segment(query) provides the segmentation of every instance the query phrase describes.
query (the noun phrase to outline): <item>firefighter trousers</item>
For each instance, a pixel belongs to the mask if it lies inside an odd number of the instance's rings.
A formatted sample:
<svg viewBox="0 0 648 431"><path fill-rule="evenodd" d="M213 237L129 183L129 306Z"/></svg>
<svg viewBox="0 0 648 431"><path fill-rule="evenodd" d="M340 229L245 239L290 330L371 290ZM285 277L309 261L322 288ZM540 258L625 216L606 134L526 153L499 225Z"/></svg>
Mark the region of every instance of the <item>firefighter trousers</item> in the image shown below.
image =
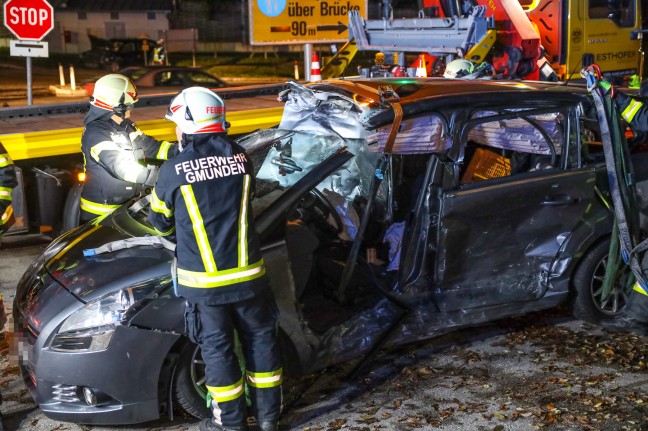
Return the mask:
<svg viewBox="0 0 648 431"><path fill-rule="evenodd" d="M282 402L281 384L282 376L280 353L278 342L278 313L272 294L265 296L228 304L214 305L187 302L185 315L188 335L191 340L200 346L205 364L207 388L212 401L212 411L216 423L227 428L246 430L247 426L247 410L245 390L246 382L252 406L252 413L259 423L278 423ZM235 329L239 337L245 361L245 379L243 378L239 359L236 355L234 345Z"/></svg>

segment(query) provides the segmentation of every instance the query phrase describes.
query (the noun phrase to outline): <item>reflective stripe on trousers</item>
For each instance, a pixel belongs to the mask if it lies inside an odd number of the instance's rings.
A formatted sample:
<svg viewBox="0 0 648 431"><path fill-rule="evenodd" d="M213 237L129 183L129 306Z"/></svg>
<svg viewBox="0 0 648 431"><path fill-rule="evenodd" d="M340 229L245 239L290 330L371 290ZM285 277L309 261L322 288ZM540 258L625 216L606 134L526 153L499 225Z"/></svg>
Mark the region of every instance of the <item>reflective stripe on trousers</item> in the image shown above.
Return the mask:
<svg viewBox="0 0 648 431"><path fill-rule="evenodd" d="M83 198L80 198L80 208L85 211L97 215L103 215L108 214L112 212L122 205L112 205L104 204L93 202Z"/></svg>
<svg viewBox="0 0 648 431"><path fill-rule="evenodd" d="M187 303L187 334L200 345L206 368L206 380L212 399L212 408L218 421L217 413L220 417L220 423L226 427L245 427L247 416L240 363L234 349L234 330L238 333L245 358L246 374L253 413L260 422L278 422L282 401L281 388L282 376L279 347L277 339L278 327L278 315L275 303L268 286L267 293L251 299L230 304L214 305Z"/></svg>

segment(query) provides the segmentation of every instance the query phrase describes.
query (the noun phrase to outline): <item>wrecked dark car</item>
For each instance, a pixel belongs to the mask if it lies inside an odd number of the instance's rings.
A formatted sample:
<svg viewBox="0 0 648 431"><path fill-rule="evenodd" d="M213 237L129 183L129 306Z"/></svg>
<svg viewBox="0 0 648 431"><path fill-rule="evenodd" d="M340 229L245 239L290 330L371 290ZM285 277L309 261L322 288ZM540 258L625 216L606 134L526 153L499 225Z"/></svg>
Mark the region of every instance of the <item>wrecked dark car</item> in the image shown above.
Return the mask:
<svg viewBox="0 0 648 431"><path fill-rule="evenodd" d="M591 100L584 89L545 83L401 79L323 81L305 86L289 83L282 95L286 106L278 128L257 131L238 140L255 163L257 184L253 205L267 270L279 308L284 369L288 375L311 372L364 355L373 350L427 339L454 329L570 303L576 316L594 321L613 317L624 307L630 271L619 271L610 292L601 294L613 222L597 120L591 119ZM206 416L204 370L199 349L185 337L183 300L174 294L170 272L173 246L159 242L147 220L148 197L144 197L56 239L24 274L17 288L14 309L21 371L32 397L47 416L59 420L97 424L125 424L152 420L180 408L196 417ZM129 239L148 239L150 243L130 243Z"/></svg>
<svg viewBox="0 0 648 431"><path fill-rule="evenodd" d="M103 39L92 35L88 35L91 43L91 49L80 54L80 58L81 64L85 67L103 69L112 72L117 72L121 69L128 66L146 66L148 61L150 62L153 50L156 45L156 41L151 39L141 38L123 38Z"/></svg>

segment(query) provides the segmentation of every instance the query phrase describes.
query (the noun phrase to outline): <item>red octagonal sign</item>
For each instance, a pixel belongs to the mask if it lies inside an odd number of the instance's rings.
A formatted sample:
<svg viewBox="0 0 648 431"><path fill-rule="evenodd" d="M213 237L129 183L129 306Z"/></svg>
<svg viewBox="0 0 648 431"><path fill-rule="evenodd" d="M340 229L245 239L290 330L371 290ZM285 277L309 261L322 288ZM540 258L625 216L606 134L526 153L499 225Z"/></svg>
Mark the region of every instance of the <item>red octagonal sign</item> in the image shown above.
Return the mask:
<svg viewBox="0 0 648 431"><path fill-rule="evenodd" d="M53 7L45 0L9 0L4 3L4 24L19 40L34 40L39 41L49 33L54 27Z"/></svg>

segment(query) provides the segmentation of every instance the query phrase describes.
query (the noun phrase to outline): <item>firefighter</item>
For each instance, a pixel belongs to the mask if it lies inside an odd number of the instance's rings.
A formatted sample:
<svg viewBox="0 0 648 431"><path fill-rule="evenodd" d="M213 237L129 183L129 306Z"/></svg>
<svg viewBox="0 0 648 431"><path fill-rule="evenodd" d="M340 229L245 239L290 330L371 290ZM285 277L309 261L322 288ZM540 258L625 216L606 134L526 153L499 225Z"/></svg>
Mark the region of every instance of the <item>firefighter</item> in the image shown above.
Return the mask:
<svg viewBox="0 0 648 431"><path fill-rule="evenodd" d="M213 416L201 423L200 430L247 430L246 398L243 384L248 384L253 412L262 431L277 430L281 404L282 371L278 341L278 313L265 271L258 235L255 231L251 203L254 192L254 167L244 149L228 139L224 103L213 91L200 87L192 87L182 91L172 100L166 118L176 123L176 132L183 148L178 157L162 166L151 196L150 222L161 235L175 233L177 241L176 256L176 293L187 301L185 313L188 337L200 346L206 366L206 380ZM234 333L236 329L241 342L247 369L244 380L234 349Z"/></svg>
<svg viewBox="0 0 648 431"><path fill-rule="evenodd" d="M460 78L469 75L473 67L474 66L472 62L466 59L460 59L456 59L447 64L443 76L444 78L453 79Z"/></svg>
<svg viewBox="0 0 648 431"><path fill-rule="evenodd" d="M648 104L642 101L638 98L631 97L624 93L615 89L607 80L600 80L598 84L607 93L611 94L622 117L629 125L633 132L648 132Z"/></svg>
<svg viewBox="0 0 648 431"><path fill-rule="evenodd" d="M156 45L153 51L153 55L152 62L153 65L164 65L166 60L166 56L165 41L164 39L159 39L156 43Z"/></svg>
<svg viewBox="0 0 648 431"><path fill-rule="evenodd" d="M482 78L495 78L495 72L492 66L486 62L475 64L466 59L460 58L452 61L447 65L443 75L444 78L453 79L462 79L466 80Z"/></svg>
<svg viewBox="0 0 648 431"><path fill-rule="evenodd" d="M0 235L7 231L15 221L12 205L12 189L17 186L16 176L13 162L8 153L0 142Z"/></svg>
<svg viewBox="0 0 648 431"><path fill-rule="evenodd" d="M113 211L127 201L139 194L142 185L154 185L156 170L153 166L144 166L141 161L147 159L167 160L179 153L178 147L166 141L161 142L142 133L130 118L130 113L137 100L137 89L131 80L120 74L110 74L101 78L96 82L90 102L90 109L84 120L85 127L82 136L82 148L86 178L81 197L81 220L84 222Z"/></svg>
<svg viewBox="0 0 648 431"><path fill-rule="evenodd" d="M602 322L602 326L609 330L617 332L628 332L643 335L648 335L648 291L646 287L639 284L635 283L629 295L626 306L620 315L609 321ZM596 84L603 89L605 94L612 97L623 119L627 122L634 133L648 132L648 105L637 98L632 97L616 90L612 84L605 80L601 79ZM648 274L648 254L645 254L642 263L644 274Z"/></svg>

